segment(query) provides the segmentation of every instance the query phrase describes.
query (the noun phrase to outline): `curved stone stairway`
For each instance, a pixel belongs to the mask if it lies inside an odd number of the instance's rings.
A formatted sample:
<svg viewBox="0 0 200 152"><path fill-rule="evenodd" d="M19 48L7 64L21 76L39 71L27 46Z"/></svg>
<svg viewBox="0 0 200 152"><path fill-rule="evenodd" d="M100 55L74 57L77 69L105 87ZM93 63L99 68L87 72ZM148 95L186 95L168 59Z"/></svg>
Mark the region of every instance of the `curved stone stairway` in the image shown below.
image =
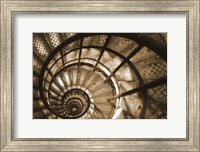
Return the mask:
<svg viewBox="0 0 200 152"><path fill-rule="evenodd" d="M152 50L151 44L143 44L138 40L131 37L131 34L127 34L128 36L121 34L97 34L93 33L88 35L87 34L61 33L35 33L33 36L33 118L36 119L103 119L161 119L167 117L167 62L164 56L157 51ZM145 34L153 43L157 42L160 46L166 47L166 42L165 35L157 34ZM137 38L141 38L140 34Z"/></svg>

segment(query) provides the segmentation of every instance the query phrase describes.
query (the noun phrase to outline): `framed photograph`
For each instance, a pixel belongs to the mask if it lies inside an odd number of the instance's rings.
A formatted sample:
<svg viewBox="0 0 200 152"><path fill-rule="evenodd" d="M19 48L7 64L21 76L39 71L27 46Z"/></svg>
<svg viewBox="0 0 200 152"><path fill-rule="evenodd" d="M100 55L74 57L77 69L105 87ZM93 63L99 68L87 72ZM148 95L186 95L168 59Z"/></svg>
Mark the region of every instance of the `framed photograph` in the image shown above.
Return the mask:
<svg viewBox="0 0 200 152"><path fill-rule="evenodd" d="M18 1L1 0L1 58L0 62L1 110L1 151L196 151L200 150L199 133L199 12L199 0L191 1L156 1L152 0L146 1L131 0L127 1L77 1L43 0L39 1L31 0Z"/></svg>

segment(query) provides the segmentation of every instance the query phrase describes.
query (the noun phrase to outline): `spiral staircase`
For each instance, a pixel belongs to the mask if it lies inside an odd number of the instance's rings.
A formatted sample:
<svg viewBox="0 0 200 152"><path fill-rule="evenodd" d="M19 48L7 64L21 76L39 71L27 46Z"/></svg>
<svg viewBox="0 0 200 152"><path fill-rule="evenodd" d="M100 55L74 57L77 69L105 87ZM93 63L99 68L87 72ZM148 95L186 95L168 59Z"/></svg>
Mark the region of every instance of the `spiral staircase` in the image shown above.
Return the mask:
<svg viewBox="0 0 200 152"><path fill-rule="evenodd" d="M33 33L33 119L122 119L167 119L167 56L166 33Z"/></svg>

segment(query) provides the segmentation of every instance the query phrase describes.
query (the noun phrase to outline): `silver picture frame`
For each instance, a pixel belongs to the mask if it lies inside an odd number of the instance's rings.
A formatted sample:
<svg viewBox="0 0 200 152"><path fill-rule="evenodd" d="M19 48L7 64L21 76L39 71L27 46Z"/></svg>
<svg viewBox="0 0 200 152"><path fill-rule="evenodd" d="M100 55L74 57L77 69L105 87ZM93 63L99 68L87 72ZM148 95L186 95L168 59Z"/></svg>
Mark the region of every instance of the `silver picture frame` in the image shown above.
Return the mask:
<svg viewBox="0 0 200 152"><path fill-rule="evenodd" d="M159 1L153 0L140 1L136 0L129 0L125 1L119 0L110 1L88 0L83 1L61 0L48 0L50 1L42 0L38 1L32 0L0 0L1 4L1 29L0 74L0 88L1 92L0 96L1 108L0 112L1 120L0 124L1 128L0 130L1 134L1 145L0 150L3 151L196 151L200 151L199 128L200 121L199 116L199 63L199 18L200 10L199 8L200 0L184 0L186 1L172 0L168 1L164 0ZM187 18L187 32L186 36L187 42L186 41L187 51L187 75L187 102L187 107L186 111L187 115L187 133L187 137L183 139L179 138L146 139L144 138L137 139L123 138L116 139L108 138L105 139L99 138L92 139L88 138L60 139L47 138L41 139L30 139L32 138L24 139L15 139L13 135L13 122L14 96L14 79L13 58L14 54L13 49L13 22L14 14L19 13L27 13L32 13L89 13L128 13L163 14L163 13L170 14L186 14Z"/></svg>

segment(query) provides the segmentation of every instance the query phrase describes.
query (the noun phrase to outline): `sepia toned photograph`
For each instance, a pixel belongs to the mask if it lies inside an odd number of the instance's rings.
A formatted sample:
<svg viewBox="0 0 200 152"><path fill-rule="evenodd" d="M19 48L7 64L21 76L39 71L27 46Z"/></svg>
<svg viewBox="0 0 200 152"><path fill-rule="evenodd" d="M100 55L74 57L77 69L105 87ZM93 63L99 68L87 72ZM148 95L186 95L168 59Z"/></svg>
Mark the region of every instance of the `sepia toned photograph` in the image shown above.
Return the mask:
<svg viewBox="0 0 200 152"><path fill-rule="evenodd" d="M33 47L33 119L167 119L167 33L33 33L33 37L32 41Z"/></svg>

